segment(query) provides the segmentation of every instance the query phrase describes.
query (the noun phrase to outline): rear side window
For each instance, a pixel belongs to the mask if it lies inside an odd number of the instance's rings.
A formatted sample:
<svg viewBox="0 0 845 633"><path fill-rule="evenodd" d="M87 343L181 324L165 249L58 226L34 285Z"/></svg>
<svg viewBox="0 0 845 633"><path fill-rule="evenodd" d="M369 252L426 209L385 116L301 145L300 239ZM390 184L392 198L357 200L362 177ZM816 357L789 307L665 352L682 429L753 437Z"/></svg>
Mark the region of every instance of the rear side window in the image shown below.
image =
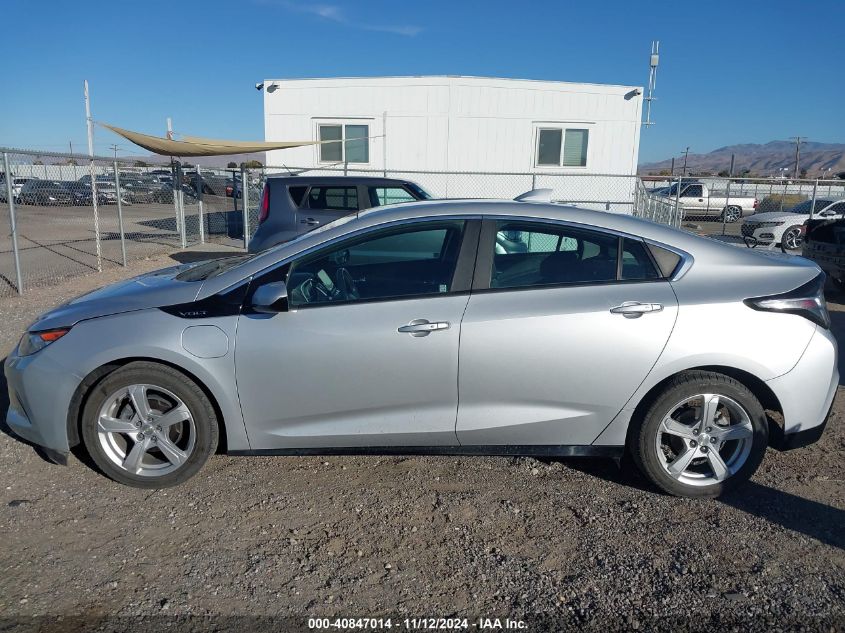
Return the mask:
<svg viewBox="0 0 845 633"><path fill-rule="evenodd" d="M644 245L641 241L625 238L623 242L621 277L622 280L645 280L656 279L660 277Z"/></svg>
<svg viewBox="0 0 845 633"><path fill-rule="evenodd" d="M648 248L652 256L658 267L661 277L666 278L671 277L681 261L681 256L672 251L649 243Z"/></svg>
<svg viewBox="0 0 845 633"><path fill-rule="evenodd" d="M303 199L307 190L307 186L290 186L288 189L292 202L293 200L294 205L298 207L302 205Z"/></svg>
<svg viewBox="0 0 845 633"><path fill-rule="evenodd" d="M357 191L357 187L344 187L316 186L311 188L308 194L308 207L311 209L319 209L343 211L355 211L359 209Z"/></svg>
<svg viewBox="0 0 845 633"><path fill-rule="evenodd" d="M382 206L399 203L415 201L416 199L413 195L402 187L369 187L369 193L370 201L372 206Z"/></svg>
<svg viewBox="0 0 845 633"><path fill-rule="evenodd" d="M498 222L490 284L490 288L516 288L571 283L584 283L613 281L617 279L618 238L601 233L562 226L503 222Z"/></svg>

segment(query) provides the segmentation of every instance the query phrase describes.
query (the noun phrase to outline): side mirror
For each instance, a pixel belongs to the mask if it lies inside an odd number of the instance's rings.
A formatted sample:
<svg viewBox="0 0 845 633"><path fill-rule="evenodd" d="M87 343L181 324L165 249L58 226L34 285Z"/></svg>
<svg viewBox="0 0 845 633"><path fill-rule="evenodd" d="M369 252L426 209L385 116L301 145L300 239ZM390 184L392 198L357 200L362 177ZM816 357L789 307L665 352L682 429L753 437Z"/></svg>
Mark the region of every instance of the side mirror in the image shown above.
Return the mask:
<svg viewBox="0 0 845 633"><path fill-rule="evenodd" d="M252 297L251 306L256 312L265 313L275 313L287 311L288 307L288 294L285 282L279 281L265 284L257 288Z"/></svg>

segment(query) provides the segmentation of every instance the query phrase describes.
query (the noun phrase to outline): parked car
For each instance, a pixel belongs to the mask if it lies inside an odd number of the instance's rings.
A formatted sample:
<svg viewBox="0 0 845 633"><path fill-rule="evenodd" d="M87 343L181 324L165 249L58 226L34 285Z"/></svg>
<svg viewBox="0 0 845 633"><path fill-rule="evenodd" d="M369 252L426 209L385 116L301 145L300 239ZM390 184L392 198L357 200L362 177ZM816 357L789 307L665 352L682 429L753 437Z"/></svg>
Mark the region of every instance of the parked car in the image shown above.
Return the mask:
<svg viewBox="0 0 845 633"><path fill-rule="evenodd" d="M384 178L368 177L271 176L267 178L260 200L259 225L249 245L249 252L257 252L290 239L340 218L371 207L429 199L429 195L418 185L409 181Z"/></svg>
<svg viewBox="0 0 845 633"><path fill-rule="evenodd" d="M12 177L11 186L13 198L16 203L19 199L20 193L23 187L28 181L37 179L25 177ZM0 201L7 202L8 200L5 177L0 178Z"/></svg>
<svg viewBox="0 0 845 633"><path fill-rule="evenodd" d="M802 256L815 262L840 289L845 289L845 217L839 214L835 217L826 217L806 221L802 227L803 239Z"/></svg>
<svg viewBox="0 0 845 633"><path fill-rule="evenodd" d="M61 464L71 447L80 443L103 473L124 484L152 489L178 484L196 473L221 443L230 454L411 453L621 457L627 450L653 484L672 494L696 497L719 495L749 478L759 466L770 440L780 448L795 448L817 440L824 429L839 382L836 345L822 293L823 273L803 257L775 258L632 217L542 203L494 201L432 201L388 206L344 217L258 255L242 255L166 269L112 285L40 315L4 362L9 394L8 426Z"/></svg>
<svg viewBox="0 0 845 633"><path fill-rule="evenodd" d="M211 174L202 174L202 193L206 195L225 196L230 195L227 190L233 179ZM198 190L198 185L196 173L191 173L189 177L189 185L196 193Z"/></svg>
<svg viewBox="0 0 845 633"><path fill-rule="evenodd" d="M70 183L64 181L46 180L38 180L34 179L28 181L22 186L18 201L22 204L54 206L57 205L70 205L74 204L74 198L70 187Z"/></svg>
<svg viewBox="0 0 845 633"><path fill-rule="evenodd" d="M674 184L666 191L656 194L674 199L678 194L678 190L680 185L680 193L679 202L683 207L685 217L716 217L728 223L736 222L743 216L752 214L758 205L758 201L755 197L743 196L732 193L711 191L705 183L697 181L684 181Z"/></svg>
<svg viewBox="0 0 845 633"><path fill-rule="evenodd" d="M765 245L774 244L781 245L786 251L801 250L803 242L802 225L810 219L812 207L814 216L826 219L840 218L845 217L845 199L834 199L824 198L815 200L815 207L810 199L784 211L757 213L745 219L741 227L742 236L755 245Z"/></svg>

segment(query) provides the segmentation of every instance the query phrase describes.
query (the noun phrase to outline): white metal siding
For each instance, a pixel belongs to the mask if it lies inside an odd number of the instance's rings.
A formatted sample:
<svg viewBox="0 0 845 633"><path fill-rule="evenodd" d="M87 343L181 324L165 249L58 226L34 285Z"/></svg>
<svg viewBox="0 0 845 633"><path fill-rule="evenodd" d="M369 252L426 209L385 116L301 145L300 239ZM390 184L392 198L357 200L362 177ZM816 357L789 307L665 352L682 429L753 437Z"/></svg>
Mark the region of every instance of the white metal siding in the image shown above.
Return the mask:
<svg viewBox="0 0 845 633"><path fill-rule="evenodd" d="M575 127L589 129L587 167L539 167L538 171L632 174L636 172L642 96L631 96L636 87L467 77L399 77L265 81L265 140L316 140L318 122L368 123L371 137L384 135L386 113L386 140L371 138L369 168L382 169L525 172L535 170L536 127ZM268 152L267 165L319 166L316 146Z"/></svg>

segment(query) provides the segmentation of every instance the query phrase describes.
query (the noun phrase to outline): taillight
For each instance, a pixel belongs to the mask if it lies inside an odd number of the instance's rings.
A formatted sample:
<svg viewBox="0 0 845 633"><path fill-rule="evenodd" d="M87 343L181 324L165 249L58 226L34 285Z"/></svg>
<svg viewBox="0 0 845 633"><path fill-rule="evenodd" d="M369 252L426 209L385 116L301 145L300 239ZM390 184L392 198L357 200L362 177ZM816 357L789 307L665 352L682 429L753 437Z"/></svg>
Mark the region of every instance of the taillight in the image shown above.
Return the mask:
<svg viewBox="0 0 845 633"><path fill-rule="evenodd" d="M260 211L258 219L259 224L264 222L268 218L269 214L270 194L270 190L269 183L265 183L265 185L262 194L260 205Z"/></svg>
<svg viewBox="0 0 845 633"><path fill-rule="evenodd" d="M821 273L809 282L795 289L781 294L747 299L743 302L753 309L761 311L779 312L799 315L827 329L830 329L830 320L823 291L825 280L825 274Z"/></svg>
<svg viewBox="0 0 845 633"><path fill-rule="evenodd" d="M753 205L753 209L756 210L758 207L759 202L758 199L755 198Z"/></svg>

